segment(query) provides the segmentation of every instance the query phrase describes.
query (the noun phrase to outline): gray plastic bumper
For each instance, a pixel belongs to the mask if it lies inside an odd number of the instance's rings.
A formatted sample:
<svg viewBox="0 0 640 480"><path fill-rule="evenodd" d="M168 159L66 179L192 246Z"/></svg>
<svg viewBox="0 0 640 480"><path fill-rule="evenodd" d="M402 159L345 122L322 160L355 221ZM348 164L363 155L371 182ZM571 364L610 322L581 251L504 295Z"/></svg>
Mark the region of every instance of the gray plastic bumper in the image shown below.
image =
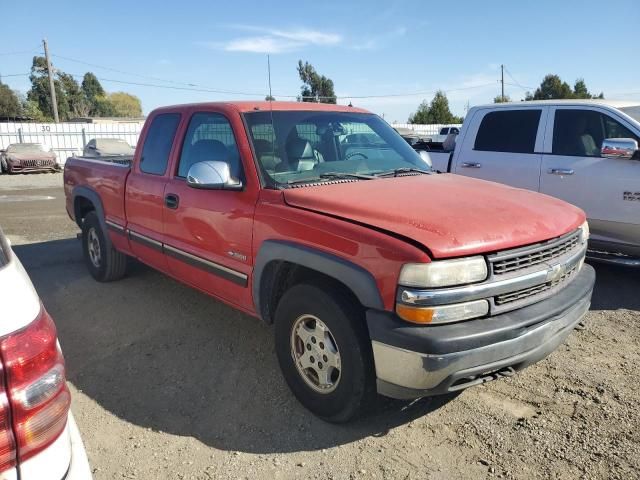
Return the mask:
<svg viewBox="0 0 640 480"><path fill-rule="evenodd" d="M452 392L504 376L509 376L546 357L564 341L589 309L595 277L594 269L586 264L573 282L555 295L545 300L524 308L493 317L440 326L412 326L389 313L370 310L367 315L377 376L378 392L389 397L406 399Z"/></svg>

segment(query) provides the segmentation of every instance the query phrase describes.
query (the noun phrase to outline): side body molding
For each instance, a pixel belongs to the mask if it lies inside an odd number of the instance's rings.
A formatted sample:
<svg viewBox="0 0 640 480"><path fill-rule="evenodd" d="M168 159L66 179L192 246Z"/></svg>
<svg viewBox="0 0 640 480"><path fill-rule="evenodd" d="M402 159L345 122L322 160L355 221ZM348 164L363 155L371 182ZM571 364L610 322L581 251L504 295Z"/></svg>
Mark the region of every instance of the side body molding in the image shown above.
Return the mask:
<svg viewBox="0 0 640 480"><path fill-rule="evenodd" d="M367 271L359 266L334 255L323 252L304 246L290 242L271 240L263 241L257 256L253 275L252 294L256 311L263 320L263 309L261 305L262 283L264 270L272 262L284 261L314 270L333 278L349 287L363 306L374 309L383 310L384 305L374 277Z"/></svg>

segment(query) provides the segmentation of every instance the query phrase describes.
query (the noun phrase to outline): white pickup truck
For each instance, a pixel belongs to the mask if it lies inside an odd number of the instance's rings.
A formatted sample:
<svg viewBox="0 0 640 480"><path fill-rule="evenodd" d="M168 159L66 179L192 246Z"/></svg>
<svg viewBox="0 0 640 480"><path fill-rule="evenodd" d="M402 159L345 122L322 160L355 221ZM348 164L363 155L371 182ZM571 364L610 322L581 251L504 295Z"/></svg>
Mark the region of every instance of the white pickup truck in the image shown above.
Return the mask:
<svg viewBox="0 0 640 480"><path fill-rule="evenodd" d="M599 100L553 100L485 105L471 108L458 135L454 152L428 152L433 169L502 183L547 194L574 204L586 211L591 231L590 256L608 262L636 266L640 266L640 150L640 105L627 102Z"/></svg>

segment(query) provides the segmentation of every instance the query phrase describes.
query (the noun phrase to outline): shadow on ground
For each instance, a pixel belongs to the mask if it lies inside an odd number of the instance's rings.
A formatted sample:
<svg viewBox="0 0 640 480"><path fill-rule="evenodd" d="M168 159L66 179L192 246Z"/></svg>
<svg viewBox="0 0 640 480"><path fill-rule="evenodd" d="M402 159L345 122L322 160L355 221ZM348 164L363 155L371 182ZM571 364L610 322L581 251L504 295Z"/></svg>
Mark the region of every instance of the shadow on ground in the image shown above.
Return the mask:
<svg viewBox="0 0 640 480"><path fill-rule="evenodd" d="M127 422L181 436L192 436L218 449L258 453L270 453L315 450L348 443L369 436L383 436L395 427L436 410L451 400L451 395L411 403L381 400L368 417L348 425L334 426L317 419L298 404L282 380L273 349L272 328L135 262L128 277L118 282L99 284L89 276L82 262L79 242L75 238L18 246L13 248L27 269L45 305L55 319L67 364L69 381L102 406Z"/></svg>
<svg viewBox="0 0 640 480"><path fill-rule="evenodd" d="M624 309L640 311L640 269L636 268L609 265L596 262L588 262L596 269L596 283L592 300L591 310L611 310Z"/></svg>

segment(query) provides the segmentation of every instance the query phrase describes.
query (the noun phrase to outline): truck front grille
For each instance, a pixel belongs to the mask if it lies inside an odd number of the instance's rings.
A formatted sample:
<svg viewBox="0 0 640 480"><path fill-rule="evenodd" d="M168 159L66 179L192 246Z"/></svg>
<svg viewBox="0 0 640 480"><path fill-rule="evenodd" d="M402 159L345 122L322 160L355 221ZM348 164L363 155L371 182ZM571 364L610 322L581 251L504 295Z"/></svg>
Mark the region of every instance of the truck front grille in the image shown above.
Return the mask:
<svg viewBox="0 0 640 480"><path fill-rule="evenodd" d="M495 296L494 301L498 306L538 296L541 297L548 292L548 293L556 287L565 282L577 272L579 264L575 266L566 272L559 278L542 284L527 288Z"/></svg>
<svg viewBox="0 0 640 480"><path fill-rule="evenodd" d="M518 249L497 254L490 261L492 265L493 274L497 276L525 269L560 257L578 247L580 243L580 229L567 236L554 240L522 249Z"/></svg>

